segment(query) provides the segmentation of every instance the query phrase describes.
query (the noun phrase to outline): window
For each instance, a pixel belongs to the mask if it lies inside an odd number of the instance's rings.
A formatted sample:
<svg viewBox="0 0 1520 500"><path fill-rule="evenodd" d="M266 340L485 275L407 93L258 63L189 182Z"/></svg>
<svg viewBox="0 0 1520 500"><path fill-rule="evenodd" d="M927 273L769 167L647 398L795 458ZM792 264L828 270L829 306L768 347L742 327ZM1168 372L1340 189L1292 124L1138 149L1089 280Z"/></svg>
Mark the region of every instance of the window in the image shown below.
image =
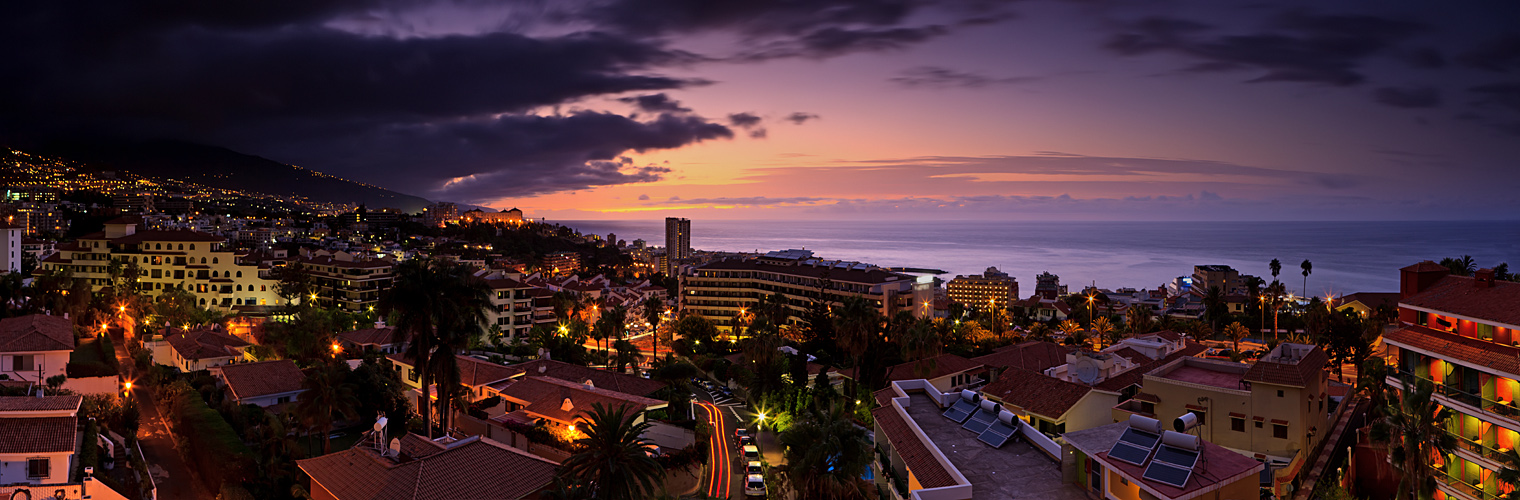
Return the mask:
<svg viewBox="0 0 1520 500"><path fill-rule="evenodd" d="M237 271L236 273L236 277L239 278L243 277L242 276L242 272L241 271Z"/></svg>
<svg viewBox="0 0 1520 500"><path fill-rule="evenodd" d="M283 396L278 398L277 399L277 404L285 404L290 402L290 397L288 396Z"/></svg>
<svg viewBox="0 0 1520 500"><path fill-rule="evenodd" d="M1417 324L1424 326L1428 326L1429 320L1428 313L1424 311L1417 311Z"/></svg>
<svg viewBox="0 0 1520 500"><path fill-rule="evenodd" d="M1273 423L1273 437L1281 439L1288 439L1288 425Z"/></svg>
<svg viewBox="0 0 1520 500"><path fill-rule="evenodd" d="M184 250L184 244L180 243L178 247L178 250Z"/></svg>
<svg viewBox="0 0 1520 500"><path fill-rule="evenodd" d="M11 371L20 372L29 371L35 369L33 365L34 361L34 355L14 355L12 358L12 366Z"/></svg>
<svg viewBox="0 0 1520 500"><path fill-rule="evenodd" d="M1280 397L1278 398L1284 397L1284 391L1282 390L1277 390L1277 397Z"/></svg>
<svg viewBox="0 0 1520 500"><path fill-rule="evenodd" d="M160 244L155 244L155 250L162 250L162 245Z"/></svg>
<svg viewBox="0 0 1520 500"><path fill-rule="evenodd" d="M220 263L218 261L219 259L215 257L213 257L212 260L212 264L216 264Z"/></svg>
<svg viewBox="0 0 1520 500"><path fill-rule="evenodd" d="M1258 428L1262 428L1263 426L1263 422L1258 420L1259 421L1255 421L1255 427Z"/></svg>
<svg viewBox="0 0 1520 500"><path fill-rule="evenodd" d="M1492 341L1494 336L1495 327L1492 325L1478 323L1476 326L1476 332L1479 339Z"/></svg>
<svg viewBox="0 0 1520 500"><path fill-rule="evenodd" d="M50 460L47 458L30 458L27 462L27 466L28 478L45 478L50 476Z"/></svg>
<svg viewBox="0 0 1520 500"><path fill-rule="evenodd" d="M1238 432L1245 432L1245 419L1241 417L1231 417L1231 430Z"/></svg>
<svg viewBox="0 0 1520 500"><path fill-rule="evenodd" d="M192 243L189 248L191 250L195 250L195 245Z"/></svg>
<svg viewBox="0 0 1520 500"><path fill-rule="evenodd" d="M206 264L207 262L206 258L204 257L202 257L200 261L201 264Z"/></svg>
<svg viewBox="0 0 1520 500"><path fill-rule="evenodd" d="M408 377L409 381L416 382L419 380L419 373L415 370L408 370Z"/></svg>

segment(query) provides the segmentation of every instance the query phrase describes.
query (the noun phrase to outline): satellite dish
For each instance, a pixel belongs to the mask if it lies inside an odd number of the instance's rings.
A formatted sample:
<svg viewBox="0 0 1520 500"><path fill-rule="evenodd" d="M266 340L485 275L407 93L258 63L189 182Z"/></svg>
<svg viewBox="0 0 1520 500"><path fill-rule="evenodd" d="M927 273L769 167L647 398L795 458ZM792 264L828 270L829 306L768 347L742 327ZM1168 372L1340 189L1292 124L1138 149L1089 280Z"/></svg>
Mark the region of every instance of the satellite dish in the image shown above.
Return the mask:
<svg viewBox="0 0 1520 500"><path fill-rule="evenodd" d="M1096 383L1101 373L1101 370L1096 361L1090 358L1081 357L1073 361L1072 365L1072 369L1078 381L1084 384L1089 385Z"/></svg>
<svg viewBox="0 0 1520 500"><path fill-rule="evenodd" d="M390 441L389 448L391 456L399 456L401 451L401 443L399 438L394 438Z"/></svg>

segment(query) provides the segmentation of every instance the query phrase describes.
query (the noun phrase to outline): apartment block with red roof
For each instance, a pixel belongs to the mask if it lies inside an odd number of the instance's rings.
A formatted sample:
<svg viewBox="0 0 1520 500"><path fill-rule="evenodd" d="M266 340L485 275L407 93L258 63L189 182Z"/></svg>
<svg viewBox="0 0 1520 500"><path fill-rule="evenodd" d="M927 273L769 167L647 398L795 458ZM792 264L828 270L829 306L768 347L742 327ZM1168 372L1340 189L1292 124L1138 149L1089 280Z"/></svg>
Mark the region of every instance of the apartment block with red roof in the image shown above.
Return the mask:
<svg viewBox="0 0 1520 500"><path fill-rule="evenodd" d="M0 319L0 380L41 382L50 377L65 374L70 355L76 346L71 322L67 318L38 314Z"/></svg>
<svg viewBox="0 0 1520 500"><path fill-rule="evenodd" d="M0 397L0 484L54 484L67 482L74 467L75 453L79 446L78 421L77 416L82 400L81 396L55 396L37 397L26 396L22 397Z"/></svg>
<svg viewBox="0 0 1520 500"><path fill-rule="evenodd" d="M1161 422L1138 416L1135 421L1124 421L1065 434L1063 473L1092 497L1117 500L1261 499L1257 479L1265 466L1253 459L1192 435L1161 429Z"/></svg>
<svg viewBox="0 0 1520 500"><path fill-rule="evenodd" d="M1390 372L1386 383L1400 390L1407 390L1406 383L1421 380L1435 384L1434 402L1455 412L1446 429L1459 443L1454 453L1431 464L1437 471L1438 498L1487 499L1503 494L1511 488L1497 480L1497 472L1503 468L1500 457L1520 444L1520 373L1520 283L1496 280L1492 269L1481 269L1472 276L1455 276L1446 268L1429 260L1400 269L1399 329L1383 335Z"/></svg>
<svg viewBox="0 0 1520 500"><path fill-rule="evenodd" d="M536 499L553 483L558 463L479 436L457 439L447 437L430 440L413 433L392 440L391 444L375 444L369 434L352 448L313 458L296 461L298 466L311 478L310 494L317 500L366 500L379 499L402 500L498 499L503 500Z"/></svg>

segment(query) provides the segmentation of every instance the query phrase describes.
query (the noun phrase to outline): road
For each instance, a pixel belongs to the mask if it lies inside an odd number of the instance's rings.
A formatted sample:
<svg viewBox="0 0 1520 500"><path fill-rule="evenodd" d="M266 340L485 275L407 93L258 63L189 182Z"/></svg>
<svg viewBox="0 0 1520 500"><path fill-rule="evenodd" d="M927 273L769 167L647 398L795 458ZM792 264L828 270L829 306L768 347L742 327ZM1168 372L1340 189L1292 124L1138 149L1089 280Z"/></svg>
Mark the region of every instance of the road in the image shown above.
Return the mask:
<svg viewBox="0 0 1520 500"><path fill-rule="evenodd" d="M710 498L734 498L734 488L739 485L734 481L734 465L731 426L730 421L719 407L710 402L703 401L698 403L698 407L702 409L706 423L714 429L714 436L709 442L709 461L710 469L705 490Z"/></svg>
<svg viewBox="0 0 1520 500"><path fill-rule="evenodd" d="M153 401L153 391L144 385L134 385L132 393L139 412L139 429L136 437L157 488L157 498L164 500L183 500L212 499L216 496L207 492L177 451L174 438ZM112 335L119 367L125 380L136 380L135 366L125 347L126 342L118 335Z"/></svg>

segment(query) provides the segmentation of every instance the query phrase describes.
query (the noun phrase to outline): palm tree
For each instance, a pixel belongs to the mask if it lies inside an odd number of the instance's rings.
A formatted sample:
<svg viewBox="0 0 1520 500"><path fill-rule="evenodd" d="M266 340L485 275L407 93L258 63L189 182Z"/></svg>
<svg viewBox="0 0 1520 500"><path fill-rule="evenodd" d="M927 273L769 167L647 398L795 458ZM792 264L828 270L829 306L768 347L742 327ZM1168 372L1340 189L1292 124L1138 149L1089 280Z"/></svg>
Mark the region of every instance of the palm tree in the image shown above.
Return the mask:
<svg viewBox="0 0 1520 500"><path fill-rule="evenodd" d="M1306 259L1301 264L1302 274L1304 278L1304 285L1302 293L1305 297L1309 296L1307 289L1307 278L1312 272L1312 263Z"/></svg>
<svg viewBox="0 0 1520 500"><path fill-rule="evenodd" d="M645 319L649 323L653 344L652 351L653 355L657 360L659 357L658 345L659 343L659 327L664 316L665 302L656 296L650 296L643 301L641 305Z"/></svg>
<svg viewBox="0 0 1520 500"><path fill-rule="evenodd" d="M1091 330L1094 337L1101 343L1106 343L1109 345L1116 344L1121 338L1122 333L1117 330L1107 317L1098 317L1092 321Z"/></svg>
<svg viewBox="0 0 1520 500"><path fill-rule="evenodd" d="M1475 272L1476 268L1475 260L1469 254L1454 258L1443 258L1440 262L1441 265L1450 269L1453 275L1462 276L1470 276Z"/></svg>
<svg viewBox="0 0 1520 500"><path fill-rule="evenodd" d="M1279 259L1273 258L1269 263L1269 269L1275 281L1280 274L1282 267L1282 265Z"/></svg>
<svg viewBox="0 0 1520 500"><path fill-rule="evenodd" d="M1232 351L1238 353L1239 351L1239 342L1245 338L1249 334L1249 330L1238 322L1233 322L1224 328L1223 332L1227 338L1231 339L1233 346Z"/></svg>
<svg viewBox="0 0 1520 500"><path fill-rule="evenodd" d="M1502 466L1497 475L1497 481L1511 486L1511 491L1498 497L1503 500L1520 500L1520 450L1511 449L1500 454L1498 461Z"/></svg>
<svg viewBox="0 0 1520 500"><path fill-rule="evenodd" d="M414 259L398 265L395 284L380 302L382 314L397 313L394 342L406 342L405 356L414 361L423 391L423 401L419 406L429 438L432 434L431 412L426 407L431 404L431 389L435 367L455 367L454 353L480 334L485 308L489 306L489 286L471 274L469 266L457 263L424 259ZM440 417L447 411L448 398L439 397Z"/></svg>
<svg viewBox="0 0 1520 500"><path fill-rule="evenodd" d="M1436 386L1429 380L1404 377L1403 384L1405 389L1397 396L1389 395L1382 417L1373 423L1372 439L1388 444L1391 464L1403 475L1399 490L1410 494L1410 498L1429 498L1435 490L1436 483L1434 466L1445 461L1457 444L1456 437L1446 431L1446 422L1452 415L1452 411L1435 403L1431 398Z"/></svg>
<svg viewBox="0 0 1520 500"><path fill-rule="evenodd" d="M865 429L855 425L842 405L829 405L828 408L813 407L779 436L787 462L786 478L803 498L863 499L868 497L867 484L859 478L873 459L871 446Z"/></svg>
<svg viewBox="0 0 1520 500"><path fill-rule="evenodd" d="M639 414L630 412L627 406L610 407L594 402L586 419L585 436L576 440L575 444L581 450L564 461L559 471L559 477L587 486L590 497L599 499L628 500L643 498L655 491L659 482L665 476L665 470L649 453L656 445L641 437L650 426L647 422L635 423Z"/></svg>
<svg viewBox="0 0 1520 500"><path fill-rule="evenodd" d="M920 319L909 326L898 339L904 358L914 362L914 371L920 376L926 376L935 369L937 361L936 357L941 353L943 346L943 340L927 319Z"/></svg>
<svg viewBox="0 0 1520 500"><path fill-rule="evenodd" d="M1150 307L1142 304L1136 304L1131 306L1126 310L1125 317L1125 322L1127 327L1132 335L1138 335L1150 332L1153 325L1153 315Z"/></svg>
<svg viewBox="0 0 1520 500"><path fill-rule="evenodd" d="M345 376L338 364L318 367L303 382L303 391L298 397L296 411L307 425L321 432L324 455L331 452L330 434L336 415L352 420L357 418L358 399L355 395L353 385L343 380Z"/></svg>
<svg viewBox="0 0 1520 500"><path fill-rule="evenodd" d="M854 360L853 379L859 381L860 370L864 353L876 339L882 323L880 314L870 301L860 297L847 297L837 312L834 319L837 345L843 350L850 353Z"/></svg>
<svg viewBox="0 0 1520 500"><path fill-rule="evenodd" d="M1073 320L1067 320L1060 323L1057 327L1057 329L1068 335L1072 335L1076 332L1082 331L1081 325Z"/></svg>
<svg viewBox="0 0 1520 500"><path fill-rule="evenodd" d="M623 339L619 339L613 342L612 348L618 352L614 358L617 371L621 373L629 366L638 366L640 362L644 357L635 344L629 340Z"/></svg>
<svg viewBox="0 0 1520 500"><path fill-rule="evenodd" d="M1044 323L1035 323L1028 329L1028 339L1040 341L1050 341L1050 327Z"/></svg>

